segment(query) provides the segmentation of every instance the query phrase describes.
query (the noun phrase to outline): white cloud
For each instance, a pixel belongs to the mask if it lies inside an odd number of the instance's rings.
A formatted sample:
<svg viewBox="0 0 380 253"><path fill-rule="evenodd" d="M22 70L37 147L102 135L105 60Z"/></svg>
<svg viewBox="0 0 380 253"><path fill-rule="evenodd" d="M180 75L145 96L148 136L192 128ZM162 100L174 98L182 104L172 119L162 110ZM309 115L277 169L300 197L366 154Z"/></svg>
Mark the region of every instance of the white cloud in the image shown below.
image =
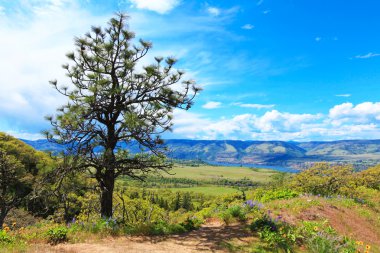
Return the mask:
<svg viewBox="0 0 380 253"><path fill-rule="evenodd" d="M208 102L202 106L203 108L208 109L213 109L220 108L220 107L222 103L220 102L219 102L212 101Z"/></svg>
<svg viewBox="0 0 380 253"><path fill-rule="evenodd" d="M220 15L221 14L221 10L219 8L213 7L209 7L208 6L207 11L211 16L215 16L215 17Z"/></svg>
<svg viewBox="0 0 380 253"><path fill-rule="evenodd" d="M7 126L0 130L6 131L23 132L27 131L38 132L49 126L43 119L44 115L55 113L55 108L64 102L63 97L58 95L49 85L47 81L57 78L62 86L67 80L61 65L67 61L65 54L74 49L73 36L84 34L93 24L104 24L109 17L95 17L79 8L75 1L53 0L35 0L33 1L25 1L13 7L12 12L6 12L5 16L0 16L0 34L7 34L0 41L0 64L2 71L0 78L0 115L1 113L0 125Z"/></svg>
<svg viewBox="0 0 380 253"><path fill-rule="evenodd" d="M264 9L263 14L265 14L265 15L271 12L271 10L265 10Z"/></svg>
<svg viewBox="0 0 380 253"><path fill-rule="evenodd" d="M180 4L180 0L130 0L130 1L133 5L135 7L139 9L145 9L156 12L160 14L165 14L169 12L173 9Z"/></svg>
<svg viewBox="0 0 380 253"><path fill-rule="evenodd" d="M371 58L380 56L380 53L374 53L370 52L370 53L363 55L358 55L353 58L364 59Z"/></svg>
<svg viewBox="0 0 380 253"><path fill-rule="evenodd" d="M320 37L316 37L315 40L317 42L321 41L323 39Z"/></svg>
<svg viewBox="0 0 380 253"><path fill-rule="evenodd" d="M338 95L334 95L337 97L351 97L351 94L336 94Z"/></svg>
<svg viewBox="0 0 380 253"><path fill-rule="evenodd" d="M262 115L254 114L244 114L236 115L231 117L212 120L202 115L187 112L183 112L179 120L181 124L177 124L178 118L174 118L175 127L174 134L180 134L189 138L206 139L241 139L246 140L250 139L261 140L283 140L287 141L291 140L296 141L321 140L354 139L373 139L380 138L380 102L375 103L371 102L364 102L355 106L350 103L345 103L335 106L330 109L328 114L299 114L284 112L273 110L266 112Z"/></svg>
<svg viewBox="0 0 380 253"><path fill-rule="evenodd" d="M351 103L345 103L337 105L330 109L329 114L329 118L333 125L341 125L349 123L363 124L374 123L380 123L380 102L375 103L369 102L365 102L355 106Z"/></svg>
<svg viewBox="0 0 380 253"><path fill-rule="evenodd" d="M251 24L246 24L240 28L247 30L251 30L255 27Z"/></svg>

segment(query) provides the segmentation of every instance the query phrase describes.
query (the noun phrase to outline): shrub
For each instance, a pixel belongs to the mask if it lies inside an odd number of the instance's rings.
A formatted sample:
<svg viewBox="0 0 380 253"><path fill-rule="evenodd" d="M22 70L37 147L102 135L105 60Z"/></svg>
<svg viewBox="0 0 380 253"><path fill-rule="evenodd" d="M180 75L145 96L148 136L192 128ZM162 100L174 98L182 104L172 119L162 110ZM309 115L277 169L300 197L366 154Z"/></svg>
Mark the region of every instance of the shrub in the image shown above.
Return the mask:
<svg viewBox="0 0 380 253"><path fill-rule="evenodd" d="M255 199L262 202L267 202L272 200L289 199L300 196L299 195L299 193L295 191L288 189L270 189L272 190L266 189L258 189L254 191L253 191L250 196L253 199Z"/></svg>
<svg viewBox="0 0 380 253"><path fill-rule="evenodd" d="M48 230L47 234L49 243L54 244L62 243L63 242L67 241L68 228L61 226L60 227L52 228Z"/></svg>
<svg viewBox="0 0 380 253"><path fill-rule="evenodd" d="M199 228L203 222L203 221L194 216L193 217L189 217L183 222L179 224L186 229L188 231L190 231Z"/></svg>
<svg viewBox="0 0 380 253"><path fill-rule="evenodd" d="M228 225L232 222L233 218L230 212L226 211L220 213L220 217L224 222L227 226Z"/></svg>
<svg viewBox="0 0 380 253"><path fill-rule="evenodd" d="M242 207L239 205L235 205L227 209L227 212L231 214L232 217L237 218L241 221L245 221L246 219L246 214Z"/></svg>
<svg viewBox="0 0 380 253"><path fill-rule="evenodd" d="M0 244L9 244L14 242L14 238L8 234L7 233L5 230L0 230Z"/></svg>
<svg viewBox="0 0 380 253"><path fill-rule="evenodd" d="M194 222L192 222L192 226L189 226L189 224L187 228L179 224L168 224L168 223L164 221L160 221L150 225L150 233L148 234L155 235L159 235L178 234L183 233L187 231L187 229L194 229ZM187 223L190 224L190 223L191 222Z"/></svg>
<svg viewBox="0 0 380 253"><path fill-rule="evenodd" d="M269 216L265 214L261 217L256 219L251 223L250 227L251 231L256 233L259 235L260 239L267 243L270 247L287 252L293 252L293 246L303 237L297 232L296 228L284 222L279 222L270 218Z"/></svg>
<svg viewBox="0 0 380 253"><path fill-rule="evenodd" d="M309 251L309 252L314 253L352 253L356 252L356 250L352 242L344 238L321 231L313 235L306 240L306 244Z"/></svg>

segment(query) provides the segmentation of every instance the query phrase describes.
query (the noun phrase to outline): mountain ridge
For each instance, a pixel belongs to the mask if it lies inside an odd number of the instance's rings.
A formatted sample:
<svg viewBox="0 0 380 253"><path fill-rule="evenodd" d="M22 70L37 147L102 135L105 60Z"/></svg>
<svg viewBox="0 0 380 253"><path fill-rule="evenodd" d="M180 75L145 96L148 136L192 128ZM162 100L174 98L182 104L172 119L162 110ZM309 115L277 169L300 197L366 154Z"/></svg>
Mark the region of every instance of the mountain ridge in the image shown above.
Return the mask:
<svg viewBox="0 0 380 253"><path fill-rule="evenodd" d="M280 141L276 140L270 141L246 140L203 140L181 139L168 139L164 141L168 148L168 157L175 159L198 160L221 163L244 164L254 164L284 166L296 168L304 168L316 162L324 161L336 163L350 163L360 167L367 167L375 164L380 163L380 140L349 140L327 141L293 142L295 141ZM43 139L37 140L30 140L20 139L37 150L56 152L62 151L63 147ZM140 151L136 142L129 145L122 145L123 148L130 149L132 153Z"/></svg>

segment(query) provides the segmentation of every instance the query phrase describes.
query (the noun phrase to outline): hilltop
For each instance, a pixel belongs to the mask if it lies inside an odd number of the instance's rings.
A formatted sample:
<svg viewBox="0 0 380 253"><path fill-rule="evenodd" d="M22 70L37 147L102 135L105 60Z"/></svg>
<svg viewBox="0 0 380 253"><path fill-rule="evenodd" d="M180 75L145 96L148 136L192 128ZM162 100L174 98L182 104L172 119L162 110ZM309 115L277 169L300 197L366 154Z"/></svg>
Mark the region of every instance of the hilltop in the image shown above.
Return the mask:
<svg viewBox="0 0 380 253"><path fill-rule="evenodd" d="M313 162L324 161L339 163L351 163L360 168L370 166L380 162L380 140L352 140L328 141L296 142L274 141L250 141L228 140L197 140L175 139L170 139L165 141L169 149L168 156L174 159L199 160L211 162L242 164L278 165L279 166L300 168L307 167ZM51 143L46 140L21 140L38 150L57 152L62 150L64 147ZM137 144L133 144L129 146L121 145L125 148L129 148L132 152L138 152L139 148Z"/></svg>

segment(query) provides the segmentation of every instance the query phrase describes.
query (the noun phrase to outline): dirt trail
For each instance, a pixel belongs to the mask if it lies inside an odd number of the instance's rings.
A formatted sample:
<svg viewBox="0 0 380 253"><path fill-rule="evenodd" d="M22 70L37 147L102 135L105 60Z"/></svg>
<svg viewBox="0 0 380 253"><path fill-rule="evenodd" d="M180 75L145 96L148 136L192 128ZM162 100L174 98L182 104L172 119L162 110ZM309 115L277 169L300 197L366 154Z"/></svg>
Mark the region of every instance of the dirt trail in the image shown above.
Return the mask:
<svg viewBox="0 0 380 253"><path fill-rule="evenodd" d="M133 253L131 252L146 253L150 252L159 253L184 253L207 252L229 252L220 247L221 243L226 242L232 239L238 240L242 243L248 243L252 238L250 234L243 229L241 225L223 226L221 223L215 222L213 223L208 223L197 230L186 234L163 237L159 236L148 237L144 236L125 237L113 238L106 238L101 241L84 243L70 244L65 244L54 246L40 245L36 245L29 252L33 253L38 252L45 253L49 252L58 253L99 253L103 252L112 253Z"/></svg>

